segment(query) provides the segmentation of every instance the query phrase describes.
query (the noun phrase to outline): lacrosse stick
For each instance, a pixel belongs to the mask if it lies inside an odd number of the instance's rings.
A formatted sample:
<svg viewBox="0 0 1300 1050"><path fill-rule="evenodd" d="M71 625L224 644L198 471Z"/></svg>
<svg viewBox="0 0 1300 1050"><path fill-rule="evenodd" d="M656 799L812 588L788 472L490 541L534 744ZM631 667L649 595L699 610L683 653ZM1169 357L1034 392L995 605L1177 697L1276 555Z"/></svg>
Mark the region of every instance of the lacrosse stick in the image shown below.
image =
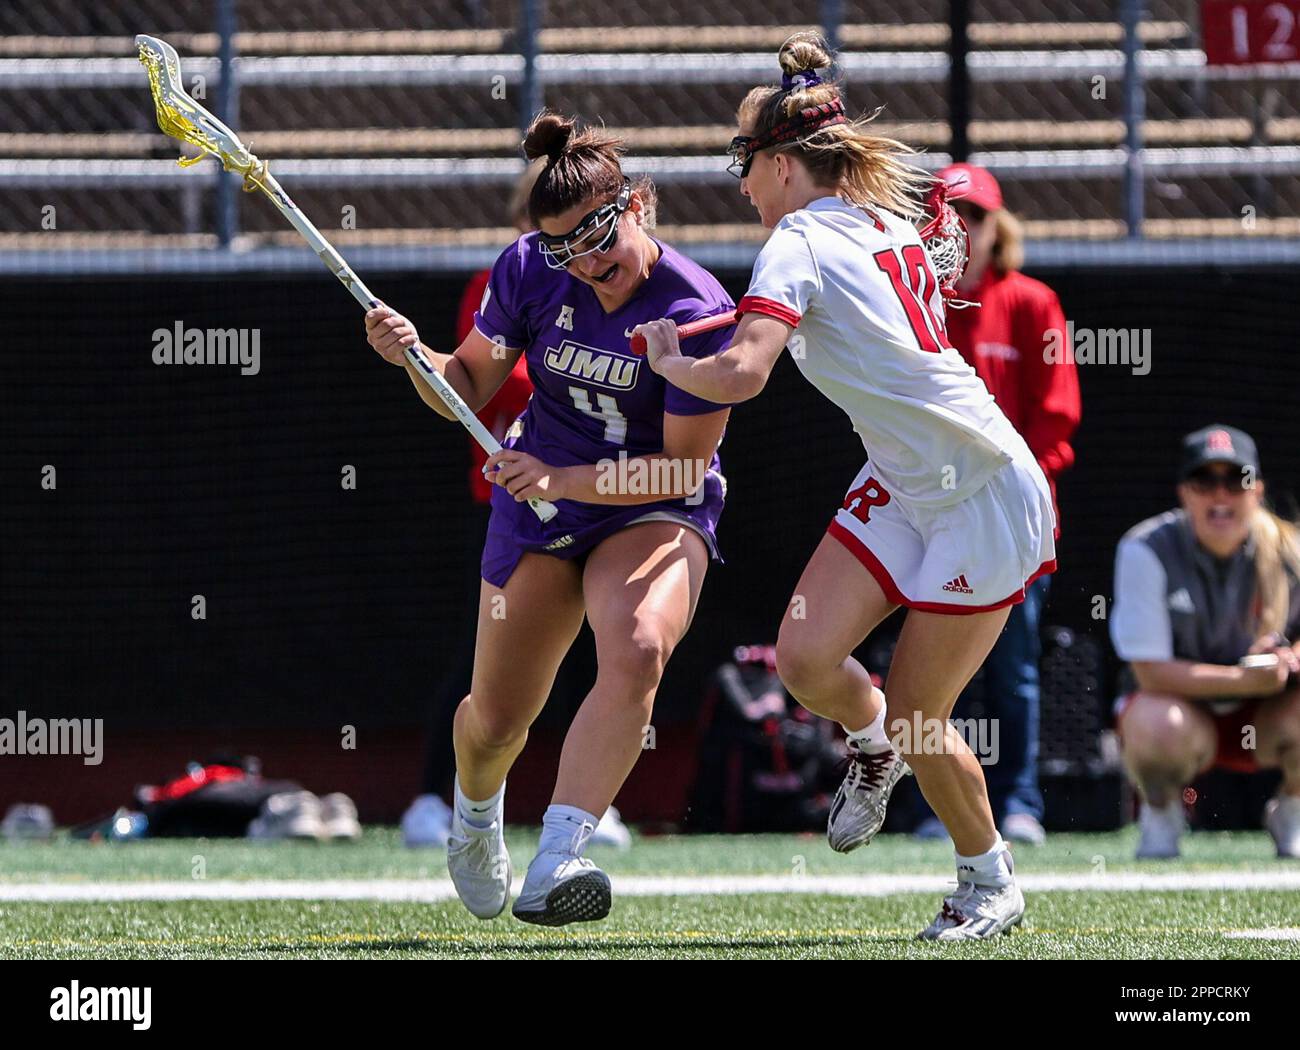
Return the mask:
<svg viewBox="0 0 1300 1050"><path fill-rule="evenodd" d="M957 298L956 285L963 275L969 260L969 236L964 222L951 205L948 186L941 180L937 180L928 192L925 203L930 218L919 230L919 235L932 262L945 304L954 310L980 305Z"/></svg>
<svg viewBox="0 0 1300 1050"><path fill-rule="evenodd" d="M245 192L262 191L306 240L321 261L367 310L381 305L356 274L269 173L267 164L249 151L235 133L189 96L182 85L179 57L171 46L157 37L139 35L135 38L140 60L147 70L159 126L165 134L199 148L199 156L178 158L178 164L187 168L210 154L220 160L225 170L241 175ZM502 447L418 346L404 350L406 359L490 456ZM549 521L557 512L555 505L535 497L528 502L541 521Z"/></svg>

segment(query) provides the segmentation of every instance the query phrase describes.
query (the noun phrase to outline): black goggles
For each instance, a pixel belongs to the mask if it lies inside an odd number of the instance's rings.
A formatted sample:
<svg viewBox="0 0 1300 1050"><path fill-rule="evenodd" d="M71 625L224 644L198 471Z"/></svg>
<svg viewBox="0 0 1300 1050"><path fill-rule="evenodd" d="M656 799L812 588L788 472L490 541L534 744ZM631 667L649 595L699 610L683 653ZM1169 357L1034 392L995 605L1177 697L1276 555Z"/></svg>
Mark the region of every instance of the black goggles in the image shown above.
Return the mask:
<svg viewBox="0 0 1300 1050"><path fill-rule="evenodd" d="M727 151L732 160L726 169L737 178L742 179L748 177L755 153L763 149L795 141L822 128L846 122L846 118L841 100L836 99L831 102L805 108L794 116L775 126L763 136L737 136L732 139Z"/></svg>
<svg viewBox="0 0 1300 1050"><path fill-rule="evenodd" d="M551 269L562 270L576 260L587 255L612 249L617 243L619 218L630 207L631 183L626 177L615 200L599 207L586 215L572 231L562 235L550 235L539 232L538 240L544 260Z"/></svg>

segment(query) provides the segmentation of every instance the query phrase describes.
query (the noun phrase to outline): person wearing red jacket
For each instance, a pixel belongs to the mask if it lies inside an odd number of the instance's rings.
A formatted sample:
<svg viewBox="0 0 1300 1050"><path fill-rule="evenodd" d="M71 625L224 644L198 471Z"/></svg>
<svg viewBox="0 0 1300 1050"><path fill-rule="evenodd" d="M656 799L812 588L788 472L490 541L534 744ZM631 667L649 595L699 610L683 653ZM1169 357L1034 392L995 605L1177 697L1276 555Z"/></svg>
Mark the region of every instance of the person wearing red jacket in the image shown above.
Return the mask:
<svg viewBox="0 0 1300 1050"><path fill-rule="evenodd" d="M1049 286L1018 271L1023 259L1023 231L1017 218L1006 209L997 179L984 168L956 163L938 174L947 185L953 206L967 225L970 239L970 260L957 290L959 298L980 305L946 311L948 338L982 378L1000 408L1023 437L1049 481L1055 499L1057 477L1075 462L1070 440L1081 419L1081 401L1076 367L1072 358L1059 363L1048 362L1049 332L1066 333L1066 321L1057 295ZM988 718L997 719L1000 746L997 761L986 770L990 802L1004 839L1034 844L1043 842L1043 802L1037 779L1039 700L1040 619L1051 577L1042 576L1027 589L1025 601L1014 607L1007 625L984 665L984 705ZM921 838L946 835L937 819L928 814L916 831Z"/></svg>
<svg viewBox="0 0 1300 1050"><path fill-rule="evenodd" d="M527 404L532 392L532 384L528 376L526 362L522 356L494 397L477 414L478 418L499 441ZM486 268L471 277L463 293L459 308L456 331L456 346L465 340L473 326L473 318L483 298L491 271ZM471 463L469 478L470 494L476 505L485 506L490 503L492 485L482 473L487 457L486 453L472 438L469 443Z"/></svg>

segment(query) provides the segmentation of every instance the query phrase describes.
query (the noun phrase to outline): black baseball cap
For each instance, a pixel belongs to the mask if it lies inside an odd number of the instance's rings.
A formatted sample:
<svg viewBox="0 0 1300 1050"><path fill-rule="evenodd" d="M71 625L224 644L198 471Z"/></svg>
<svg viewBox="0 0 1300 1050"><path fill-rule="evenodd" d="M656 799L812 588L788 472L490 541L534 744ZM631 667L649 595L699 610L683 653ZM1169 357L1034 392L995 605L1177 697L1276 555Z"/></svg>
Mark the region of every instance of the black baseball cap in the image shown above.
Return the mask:
<svg viewBox="0 0 1300 1050"><path fill-rule="evenodd" d="M1249 435L1239 429L1221 424L1212 424L1186 435L1183 439L1182 460L1180 479L1184 480L1205 465L1213 463L1228 463L1244 469L1248 468L1258 475L1260 469L1255 442Z"/></svg>

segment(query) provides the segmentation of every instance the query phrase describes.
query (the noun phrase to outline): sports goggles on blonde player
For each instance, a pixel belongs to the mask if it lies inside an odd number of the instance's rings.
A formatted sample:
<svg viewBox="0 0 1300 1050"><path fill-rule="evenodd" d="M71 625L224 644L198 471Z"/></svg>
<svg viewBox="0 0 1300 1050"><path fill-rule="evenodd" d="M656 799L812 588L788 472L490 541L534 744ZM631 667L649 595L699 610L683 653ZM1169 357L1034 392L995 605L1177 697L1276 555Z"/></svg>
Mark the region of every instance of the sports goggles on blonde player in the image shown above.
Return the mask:
<svg viewBox="0 0 1300 1050"><path fill-rule="evenodd" d="M609 251L617 242L619 218L630 207L631 183L626 177L616 199L588 213L571 232L561 235L538 234L538 239L543 257L551 269L562 270L576 260L593 253Z"/></svg>
<svg viewBox="0 0 1300 1050"><path fill-rule="evenodd" d="M847 122L841 101L836 99L831 102L804 108L792 117L776 125L763 136L737 136L732 139L727 151L732 160L727 170L737 178L742 179L748 176L755 153L772 146L792 142L825 127Z"/></svg>

